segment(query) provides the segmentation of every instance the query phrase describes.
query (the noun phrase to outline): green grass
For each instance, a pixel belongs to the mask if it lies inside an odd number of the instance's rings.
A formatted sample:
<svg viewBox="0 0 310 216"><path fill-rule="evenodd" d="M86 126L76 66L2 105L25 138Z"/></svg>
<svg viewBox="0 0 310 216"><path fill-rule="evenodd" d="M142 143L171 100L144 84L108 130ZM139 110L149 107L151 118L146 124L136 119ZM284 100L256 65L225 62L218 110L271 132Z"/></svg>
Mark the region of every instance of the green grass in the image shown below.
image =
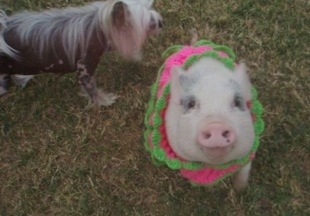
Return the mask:
<svg viewBox="0 0 310 216"><path fill-rule="evenodd" d="M309 68L310 60L310 5L308 0L230 0L226 1L210 0L172 0L168 1L157 0L154 5L161 13L164 19L165 28L162 34L149 40L144 49L145 59L140 63L127 63L112 54L105 55L97 73L98 85L109 91L117 93L120 97L113 107L85 110L87 101L77 95L78 87L73 73L59 78L52 75L39 76L23 90L15 87L11 89L9 94L0 99L0 215L202 215L285 215L289 216L310 215L310 73ZM242 194L236 194L232 188L230 180L211 188L193 187L176 173L164 167L155 167L143 147L143 119L149 96L150 85L154 82L158 70L163 61L159 54L167 47L174 44L187 44L190 40L189 30L193 27L198 30L199 37L232 47L240 60L245 60L249 67L251 80L260 93L259 98L265 108L264 119L267 127L261 138L261 145L252 169L249 188ZM37 9L81 4L83 0L18 0L14 1L0 0L0 5L9 13L23 9Z"/></svg>

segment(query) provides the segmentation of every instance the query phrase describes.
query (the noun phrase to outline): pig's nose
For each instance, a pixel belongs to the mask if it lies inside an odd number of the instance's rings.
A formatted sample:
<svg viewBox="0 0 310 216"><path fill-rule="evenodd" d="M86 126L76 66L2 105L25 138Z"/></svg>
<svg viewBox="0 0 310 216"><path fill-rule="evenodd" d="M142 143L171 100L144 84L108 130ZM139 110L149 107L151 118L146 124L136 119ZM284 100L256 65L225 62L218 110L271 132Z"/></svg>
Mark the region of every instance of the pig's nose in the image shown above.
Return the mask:
<svg viewBox="0 0 310 216"><path fill-rule="evenodd" d="M212 149L221 149L229 147L233 144L236 138L236 135L233 130L229 127L222 123L212 123L203 128L198 135L198 142L201 146Z"/></svg>

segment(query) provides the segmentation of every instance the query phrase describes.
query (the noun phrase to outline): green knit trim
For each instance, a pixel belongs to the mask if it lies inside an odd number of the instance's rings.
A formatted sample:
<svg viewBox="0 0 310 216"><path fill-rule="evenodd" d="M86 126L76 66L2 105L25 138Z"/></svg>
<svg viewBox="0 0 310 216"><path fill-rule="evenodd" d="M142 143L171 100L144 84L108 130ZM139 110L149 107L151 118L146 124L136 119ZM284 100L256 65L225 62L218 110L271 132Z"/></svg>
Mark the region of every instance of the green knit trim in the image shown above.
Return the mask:
<svg viewBox="0 0 310 216"><path fill-rule="evenodd" d="M234 60L230 58L224 58L219 56L217 51L207 51L202 54L194 55L190 56L185 62L183 66L183 69L187 69L193 65L196 62L200 59L203 58L207 57L211 57L222 62L226 67L230 69L234 69Z"/></svg>
<svg viewBox="0 0 310 216"><path fill-rule="evenodd" d="M216 46L218 45L213 42L209 40L207 40L203 39L205 40L200 40L195 43L194 45L195 47L204 45L208 45L212 47Z"/></svg>
<svg viewBox="0 0 310 216"><path fill-rule="evenodd" d="M200 162L182 161L178 159L171 159L167 156L165 151L160 146L162 136L159 130L163 120L161 117L161 113L167 105L167 97L170 93L170 84L166 85L163 89L162 95L157 100L157 93L159 86L159 81L160 75L164 67L164 65L160 68L156 82L152 85L151 92L151 97L148 104L148 108L145 117L146 130L144 134L145 141L144 143L146 150L150 152L153 160L156 165L166 164L170 168L174 170L184 168L184 169L195 170L205 167L206 165ZM255 137L253 145L249 153L241 158L225 164L217 165L209 165L207 166L219 169L224 169L233 165L244 165L250 161L249 155L253 153L258 149L259 143L259 135L264 131L264 123L261 117L263 112L263 108L257 97L258 95L256 89L252 86L251 112L255 114L254 131L255 129ZM213 57L224 63L229 69L234 69L234 60L231 58L223 58L213 51L207 51L200 55L194 55L188 58L182 67L189 67L198 60L203 57ZM230 49L224 46L219 46L207 40L197 41L196 46L203 45L207 45L221 49ZM164 56L168 53L175 52L181 49L181 46L172 46L165 51ZM234 53L232 51L227 54L232 57L234 57ZM151 116L154 124L150 124ZM153 142L149 144L149 136ZM223 52L227 53L227 50Z"/></svg>
<svg viewBox="0 0 310 216"><path fill-rule="evenodd" d="M175 45L173 46L172 46L168 48L162 53L162 57L165 58L166 58L174 53L175 53L184 47L181 45Z"/></svg>
<svg viewBox="0 0 310 216"><path fill-rule="evenodd" d="M201 40L197 41L194 45L195 47L200 46L207 45L213 47L214 50L219 51L225 52L228 56L234 60L235 60L236 56L232 49L226 46L220 45L218 45L212 42L213 41L205 40Z"/></svg>

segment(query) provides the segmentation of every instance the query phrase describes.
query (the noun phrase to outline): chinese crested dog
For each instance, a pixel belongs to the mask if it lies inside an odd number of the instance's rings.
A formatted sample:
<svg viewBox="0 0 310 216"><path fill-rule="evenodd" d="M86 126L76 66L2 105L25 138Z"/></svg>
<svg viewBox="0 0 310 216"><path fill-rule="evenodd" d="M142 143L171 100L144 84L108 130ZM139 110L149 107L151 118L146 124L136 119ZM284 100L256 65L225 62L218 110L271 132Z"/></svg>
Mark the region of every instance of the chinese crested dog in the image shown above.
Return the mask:
<svg viewBox="0 0 310 216"><path fill-rule="evenodd" d="M55 9L38 12L22 12L9 16L0 10L0 95L5 94L9 87L11 78L19 85L24 86L35 74L46 73L61 73L78 72L78 81L83 91L90 99L90 105L94 104L107 106L113 103L116 99L116 95L109 93L105 93L96 88L96 84L94 74L101 57L105 52L111 51L115 51L121 56L126 59L138 61L142 58L141 50L146 40L149 36L158 32L162 27L162 22L160 14L152 8L153 0L108 0L106 1L96 2L80 7L75 8L71 7L62 9Z"/></svg>

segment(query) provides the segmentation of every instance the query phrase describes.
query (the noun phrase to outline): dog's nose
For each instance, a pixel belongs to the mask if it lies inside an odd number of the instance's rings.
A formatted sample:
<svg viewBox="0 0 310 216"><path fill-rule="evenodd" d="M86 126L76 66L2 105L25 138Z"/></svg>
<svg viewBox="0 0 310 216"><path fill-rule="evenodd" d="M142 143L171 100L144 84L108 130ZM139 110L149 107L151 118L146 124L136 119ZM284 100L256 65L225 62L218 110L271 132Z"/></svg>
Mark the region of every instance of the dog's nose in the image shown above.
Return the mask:
<svg viewBox="0 0 310 216"><path fill-rule="evenodd" d="M163 24L161 19L156 20L154 17L151 17L149 29L151 30L155 30L163 28Z"/></svg>

